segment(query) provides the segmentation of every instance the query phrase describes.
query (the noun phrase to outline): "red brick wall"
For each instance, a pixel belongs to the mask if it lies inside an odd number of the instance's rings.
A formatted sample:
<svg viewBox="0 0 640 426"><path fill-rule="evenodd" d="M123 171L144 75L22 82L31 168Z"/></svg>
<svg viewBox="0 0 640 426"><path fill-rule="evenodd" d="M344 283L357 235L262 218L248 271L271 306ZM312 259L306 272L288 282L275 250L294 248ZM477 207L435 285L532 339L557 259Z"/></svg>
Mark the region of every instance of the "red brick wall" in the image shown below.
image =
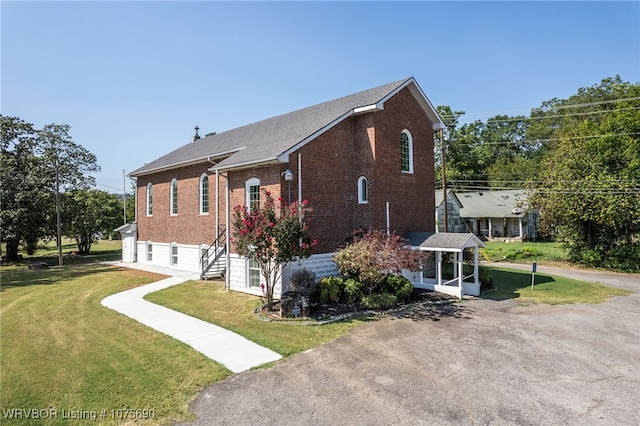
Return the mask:
<svg viewBox="0 0 640 426"><path fill-rule="evenodd" d="M392 230L401 235L409 231L435 231L434 194L434 180L433 135L432 124L408 89L404 89L386 102L383 111L375 112L376 142L376 180L377 186L374 190L375 228L386 228L385 202L390 202L390 222ZM405 129L410 131L413 141L413 160L414 174L401 173L400 142L400 134Z"/></svg>
<svg viewBox="0 0 640 426"><path fill-rule="evenodd" d="M175 242L185 244L211 244L215 239L215 202L216 198L215 183L215 173L206 171L212 164L205 163L138 177L137 182L138 208L137 206L138 238L141 241ZM207 173L209 177L209 215L200 215L199 210L199 181L202 173ZM178 214L174 216L170 214L170 183L173 178L178 179ZM153 215L148 217L146 213L147 197L147 185L150 181L153 186ZM224 197L221 197L219 206L220 222L224 224ZM221 194L224 195L224 179L219 179L222 190Z"/></svg>
<svg viewBox="0 0 640 426"><path fill-rule="evenodd" d="M298 153L301 153L302 175L302 198L308 200L312 209L310 235L319 240L318 253L333 251L358 228L386 229L386 202L390 202L390 222L392 231L401 234L411 231L434 231L434 182L433 135L432 124L408 89L403 90L385 102L384 110L355 116L345 120L290 155L290 163L229 172L230 208L245 204L245 182L251 178L259 178L262 188L270 190L275 198L288 199L288 185L281 174L289 167L295 176L291 184L291 198L294 202L298 197ZM199 215L198 184L200 175L212 165L205 163L138 178L138 219L139 239L188 244L210 244L215 239L215 174L210 174L210 211L208 216ZM413 174L402 173L400 169L400 135L403 129L410 130L413 140ZM174 217L169 214L169 184L174 176L179 182L179 214ZM369 203L358 204L357 181L360 176L367 177L369 188ZM146 185L150 180L153 184L153 217L146 217ZM225 224L225 178L220 178L220 225Z"/></svg>

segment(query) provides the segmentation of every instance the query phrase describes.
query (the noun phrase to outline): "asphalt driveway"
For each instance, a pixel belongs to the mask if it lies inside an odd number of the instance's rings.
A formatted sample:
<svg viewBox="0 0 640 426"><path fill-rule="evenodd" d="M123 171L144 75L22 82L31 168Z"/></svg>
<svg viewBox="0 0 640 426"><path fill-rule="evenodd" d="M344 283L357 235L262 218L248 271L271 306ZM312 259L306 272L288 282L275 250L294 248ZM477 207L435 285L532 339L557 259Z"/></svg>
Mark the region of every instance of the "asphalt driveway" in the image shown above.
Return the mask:
<svg viewBox="0 0 640 426"><path fill-rule="evenodd" d="M461 307L438 316L426 315L411 319L391 317L364 325L335 341L277 363L271 368L244 372L208 387L201 392L191 407L198 417L194 424L256 425L260 424L359 425L433 425L464 424L525 425L640 425L640 275L609 274L607 278L587 271L582 277L634 290L631 296L613 298L604 304L518 307L513 299L499 302L477 298L463 302Z"/></svg>

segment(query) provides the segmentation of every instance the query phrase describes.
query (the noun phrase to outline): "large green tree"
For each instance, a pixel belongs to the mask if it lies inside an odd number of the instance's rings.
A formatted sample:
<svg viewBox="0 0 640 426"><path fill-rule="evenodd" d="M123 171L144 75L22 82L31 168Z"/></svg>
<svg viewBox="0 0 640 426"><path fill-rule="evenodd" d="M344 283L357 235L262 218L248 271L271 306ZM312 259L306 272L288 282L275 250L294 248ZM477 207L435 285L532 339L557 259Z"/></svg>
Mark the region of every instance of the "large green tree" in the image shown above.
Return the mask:
<svg viewBox="0 0 640 426"><path fill-rule="evenodd" d="M17 117L0 116L1 125L0 180L0 225L3 240L6 244L6 258L10 261L17 261L19 245L23 243L28 253L32 253L38 240L50 235L50 225L53 211L52 194L48 189L46 179L41 172L41 160L35 153L35 148L39 142L38 133L31 124Z"/></svg>
<svg viewBox="0 0 640 426"><path fill-rule="evenodd" d="M540 130L552 143L542 163L541 182L536 184L536 194L533 201L540 208L544 226L568 244L572 260L595 266L640 270L640 140L640 85L624 82L618 77L606 79L592 87L579 89L577 94L565 100L556 99L543 104L551 120L550 128L543 132L540 124Z"/></svg>
<svg viewBox="0 0 640 426"><path fill-rule="evenodd" d="M2 180L1 191L0 223L2 227L2 238L7 244L7 260L16 260L20 243L30 252L35 246L38 240L56 236L56 195L66 191L81 188L88 188L94 184L94 179L88 174L100 170L95 156L78 144L74 143L69 133L69 125L50 124L37 131L32 125L17 117L0 116L2 143L0 175Z"/></svg>
<svg viewBox="0 0 640 426"><path fill-rule="evenodd" d="M62 229L64 236L75 238L80 255L89 254L92 244L103 236L111 235L114 229L123 224L122 202L118 197L101 190L91 189L79 189L70 191L64 193L62 201L63 210L62 221Z"/></svg>

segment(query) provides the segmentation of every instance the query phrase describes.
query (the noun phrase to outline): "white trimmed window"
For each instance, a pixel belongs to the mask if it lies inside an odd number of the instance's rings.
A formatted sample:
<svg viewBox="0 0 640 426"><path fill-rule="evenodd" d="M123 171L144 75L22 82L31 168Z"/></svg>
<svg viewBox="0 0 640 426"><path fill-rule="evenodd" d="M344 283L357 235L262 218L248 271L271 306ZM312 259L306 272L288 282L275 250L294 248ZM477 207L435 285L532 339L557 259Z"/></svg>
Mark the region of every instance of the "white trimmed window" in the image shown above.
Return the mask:
<svg viewBox="0 0 640 426"><path fill-rule="evenodd" d="M170 187L170 199L171 211L171 215L177 215L178 213L178 183L177 179L173 178L171 182Z"/></svg>
<svg viewBox="0 0 640 426"><path fill-rule="evenodd" d="M366 177L362 176L358 178L357 187L358 185L358 203L361 204L367 204L368 202L368 182Z"/></svg>
<svg viewBox="0 0 640 426"><path fill-rule="evenodd" d="M147 250L147 261L149 261L149 262L153 260L153 245L151 242L147 242L147 246L146 244Z"/></svg>
<svg viewBox="0 0 640 426"><path fill-rule="evenodd" d="M206 174L202 174L200 178L199 185L199 208L200 214L209 214L209 179Z"/></svg>
<svg viewBox="0 0 640 426"><path fill-rule="evenodd" d="M404 129L401 134L401 142L400 146L401 150L401 171L405 173L413 173L413 145L411 133L406 129Z"/></svg>
<svg viewBox="0 0 640 426"><path fill-rule="evenodd" d="M178 246L174 243L172 243L171 246L171 265L177 265L178 263Z"/></svg>
<svg viewBox="0 0 640 426"><path fill-rule="evenodd" d="M153 185L150 183L147 184L146 195L146 212L147 216L151 216L153 211Z"/></svg>
<svg viewBox="0 0 640 426"><path fill-rule="evenodd" d="M259 265L256 261L248 259L247 262L247 266L248 286L254 288L260 288L261 280L261 271Z"/></svg>
<svg viewBox="0 0 640 426"><path fill-rule="evenodd" d="M249 212L250 211L259 206L260 200L260 180L256 178L252 178L247 180L245 184L245 192L246 196L245 205L249 208Z"/></svg>

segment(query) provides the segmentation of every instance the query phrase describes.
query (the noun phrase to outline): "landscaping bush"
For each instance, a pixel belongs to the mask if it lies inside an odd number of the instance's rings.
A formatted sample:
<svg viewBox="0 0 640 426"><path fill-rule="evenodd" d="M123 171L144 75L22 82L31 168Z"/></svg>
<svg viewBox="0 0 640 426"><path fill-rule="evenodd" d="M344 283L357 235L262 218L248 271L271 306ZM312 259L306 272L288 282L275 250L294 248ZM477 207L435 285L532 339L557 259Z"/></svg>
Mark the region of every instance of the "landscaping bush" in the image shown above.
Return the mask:
<svg viewBox="0 0 640 426"><path fill-rule="evenodd" d="M481 284L481 291L484 291L492 289L494 280L493 281L493 276L488 268L481 266L479 268L479 277Z"/></svg>
<svg viewBox="0 0 640 426"><path fill-rule="evenodd" d="M397 303L397 299L395 295L387 293L377 293L367 296L363 297L362 302L365 307L372 309L389 309L395 307Z"/></svg>
<svg viewBox="0 0 640 426"><path fill-rule="evenodd" d="M408 300L413 291L413 285L406 277L390 274L384 278L379 287L378 293L386 293L395 296L397 301L404 302Z"/></svg>
<svg viewBox="0 0 640 426"><path fill-rule="evenodd" d="M316 278L315 273L304 268L303 269L297 270L291 274L290 283L289 287L290 291L296 292L302 296L311 298L316 286Z"/></svg>
<svg viewBox="0 0 640 426"><path fill-rule="evenodd" d="M344 283L344 279L339 277L335 277L324 277L319 280L318 285L318 290L319 298L321 303L339 302L343 296Z"/></svg>
<svg viewBox="0 0 640 426"><path fill-rule="evenodd" d="M363 284L355 279L350 278L343 281L343 292L346 299L348 303L356 304L361 302L364 295L363 288Z"/></svg>

